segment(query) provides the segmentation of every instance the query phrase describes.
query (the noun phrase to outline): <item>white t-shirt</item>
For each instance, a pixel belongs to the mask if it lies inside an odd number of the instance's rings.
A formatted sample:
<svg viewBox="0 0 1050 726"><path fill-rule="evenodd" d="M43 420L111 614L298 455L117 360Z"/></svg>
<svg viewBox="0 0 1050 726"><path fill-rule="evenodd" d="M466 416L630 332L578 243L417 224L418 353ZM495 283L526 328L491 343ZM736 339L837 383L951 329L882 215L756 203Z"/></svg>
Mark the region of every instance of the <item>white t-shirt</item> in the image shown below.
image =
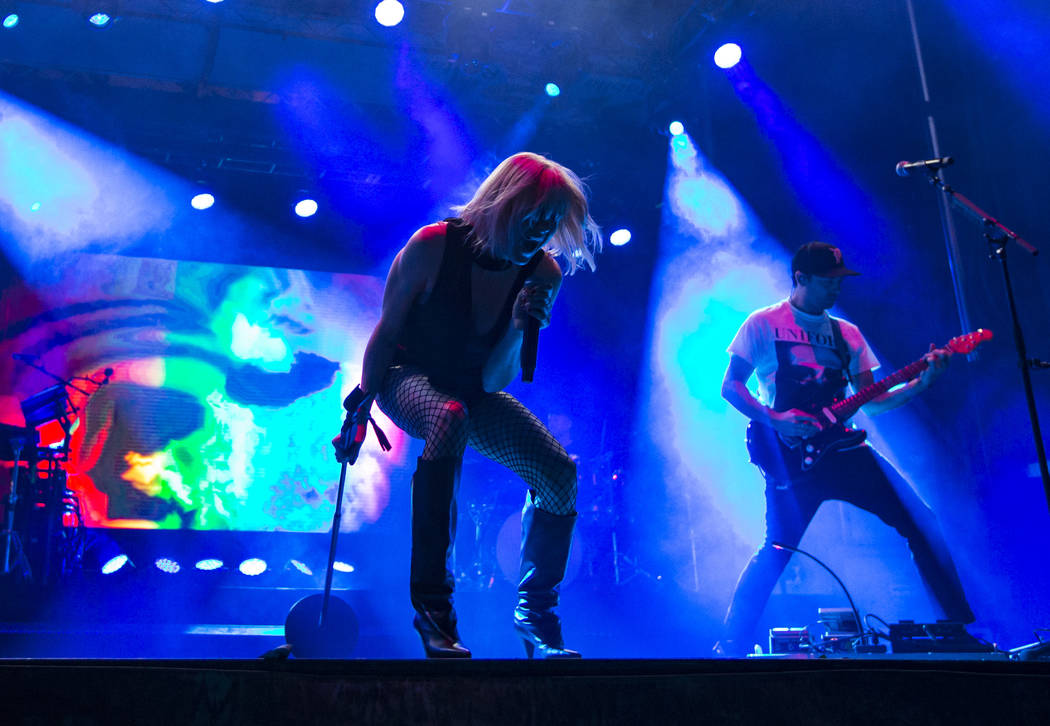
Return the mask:
<svg viewBox="0 0 1050 726"><path fill-rule="evenodd" d="M847 381L836 345L830 316L826 311L819 315L808 314L792 306L788 299L755 311L744 322L728 348L728 352L745 360L755 368L762 403L779 411L795 408L812 408L813 404L824 405L844 395ZM860 372L875 369L879 363L860 331L851 323L837 317L849 355L850 379Z"/></svg>

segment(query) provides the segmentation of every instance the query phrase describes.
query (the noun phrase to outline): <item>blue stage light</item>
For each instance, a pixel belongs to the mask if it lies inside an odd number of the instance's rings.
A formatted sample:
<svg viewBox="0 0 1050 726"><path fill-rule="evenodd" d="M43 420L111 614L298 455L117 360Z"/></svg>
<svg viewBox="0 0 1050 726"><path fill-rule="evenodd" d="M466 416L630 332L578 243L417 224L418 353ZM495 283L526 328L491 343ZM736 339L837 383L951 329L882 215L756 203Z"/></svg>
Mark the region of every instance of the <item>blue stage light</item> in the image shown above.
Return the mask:
<svg viewBox="0 0 1050 726"><path fill-rule="evenodd" d="M305 198L296 203L294 208L295 214L302 218L306 218L314 215L318 209L318 203L314 200L309 198Z"/></svg>
<svg viewBox="0 0 1050 726"><path fill-rule="evenodd" d="M102 574L107 575L115 573L124 567L129 561L127 554L120 554L109 559L101 566L100 570Z"/></svg>
<svg viewBox="0 0 1050 726"><path fill-rule="evenodd" d="M678 136L684 133L685 130L684 125L682 122L676 120L671 122L668 127L669 133L673 136Z"/></svg>
<svg viewBox="0 0 1050 726"><path fill-rule="evenodd" d="M250 558L243 561L238 568L241 573L248 576L256 576L261 574L266 571L268 566L264 559L257 558Z"/></svg>
<svg viewBox="0 0 1050 726"><path fill-rule="evenodd" d="M213 206L215 199L213 195L209 193L197 193L191 200L191 206L197 210L205 210Z"/></svg>
<svg viewBox="0 0 1050 726"><path fill-rule="evenodd" d="M107 27L112 21L112 16L104 12L96 12L88 17L88 21L94 26L100 28Z"/></svg>
<svg viewBox="0 0 1050 726"><path fill-rule="evenodd" d="M556 97L560 95L561 91L560 87L556 83L550 82L546 84L545 89L546 94L550 97Z"/></svg>
<svg viewBox="0 0 1050 726"><path fill-rule="evenodd" d="M224 564L221 559L211 558L199 560L195 565L195 568L200 571L213 571L222 568ZM222 1L220 0L208 0L209 2L218 1Z"/></svg>
<svg viewBox="0 0 1050 726"><path fill-rule="evenodd" d="M30 211L33 212L39 211L41 207L41 203L37 201L38 202L33 202L30 206Z"/></svg>
<svg viewBox="0 0 1050 726"><path fill-rule="evenodd" d="M736 65L740 60L742 56L742 51L739 45L732 43L726 43L719 47L714 54L714 62L719 68L728 69Z"/></svg>
<svg viewBox="0 0 1050 726"><path fill-rule="evenodd" d="M374 13L378 23L386 27L392 27L398 25L402 20L405 13L404 6L397 0L383 0L376 5Z"/></svg>
<svg viewBox="0 0 1050 726"><path fill-rule="evenodd" d="M314 575L313 574L312 570L308 565L301 561L296 559L291 559L290 563L296 570L305 575L310 576Z"/></svg>
<svg viewBox="0 0 1050 726"><path fill-rule="evenodd" d="M15 28L18 24L20 19L18 13L10 13L4 18L3 23L3 29L11 29Z"/></svg>
<svg viewBox="0 0 1050 726"><path fill-rule="evenodd" d="M336 571L346 573L351 573L355 571L354 565L341 561L335 561L333 564L333 569Z"/></svg>
<svg viewBox="0 0 1050 726"><path fill-rule="evenodd" d="M629 229L624 228L620 228L611 233L609 240L612 245L617 246L622 246L630 242L632 235Z"/></svg>
<svg viewBox="0 0 1050 726"><path fill-rule="evenodd" d="M159 571L169 574L173 574L178 573L181 569L180 564L175 560L168 558L159 558L155 560L154 565Z"/></svg>

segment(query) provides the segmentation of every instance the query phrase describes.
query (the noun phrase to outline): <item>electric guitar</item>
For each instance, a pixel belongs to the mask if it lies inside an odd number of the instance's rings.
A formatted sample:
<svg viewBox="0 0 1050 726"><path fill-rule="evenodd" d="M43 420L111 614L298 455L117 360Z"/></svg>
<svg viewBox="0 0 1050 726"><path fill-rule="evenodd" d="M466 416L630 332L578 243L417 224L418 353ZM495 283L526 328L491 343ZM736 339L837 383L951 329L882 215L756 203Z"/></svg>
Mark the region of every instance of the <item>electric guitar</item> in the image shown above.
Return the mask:
<svg viewBox="0 0 1050 726"><path fill-rule="evenodd" d="M910 380L927 368L925 356L877 382L870 384L851 396L823 406L799 407L817 418L821 425L821 430L809 438L780 435L771 425L753 421L747 427L747 448L752 462L762 470L766 476L776 480L789 480L810 471L830 452L853 448L862 444L867 437L867 432L845 424L862 406L897 385ZM990 330L979 329L973 332L953 338L944 347L954 353L968 353L994 336Z"/></svg>

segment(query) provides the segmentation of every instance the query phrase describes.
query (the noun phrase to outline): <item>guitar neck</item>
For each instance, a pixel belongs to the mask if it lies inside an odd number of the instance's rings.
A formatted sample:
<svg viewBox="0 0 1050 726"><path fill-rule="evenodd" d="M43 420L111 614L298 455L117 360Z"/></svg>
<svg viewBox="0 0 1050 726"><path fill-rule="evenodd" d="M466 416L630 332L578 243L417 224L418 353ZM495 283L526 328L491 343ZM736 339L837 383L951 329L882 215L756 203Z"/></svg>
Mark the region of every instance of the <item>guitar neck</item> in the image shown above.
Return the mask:
<svg viewBox="0 0 1050 726"><path fill-rule="evenodd" d="M899 384L910 380L929 366L924 357L919 359L879 381L865 387L853 395L829 407L839 421L844 421L854 415L862 406Z"/></svg>

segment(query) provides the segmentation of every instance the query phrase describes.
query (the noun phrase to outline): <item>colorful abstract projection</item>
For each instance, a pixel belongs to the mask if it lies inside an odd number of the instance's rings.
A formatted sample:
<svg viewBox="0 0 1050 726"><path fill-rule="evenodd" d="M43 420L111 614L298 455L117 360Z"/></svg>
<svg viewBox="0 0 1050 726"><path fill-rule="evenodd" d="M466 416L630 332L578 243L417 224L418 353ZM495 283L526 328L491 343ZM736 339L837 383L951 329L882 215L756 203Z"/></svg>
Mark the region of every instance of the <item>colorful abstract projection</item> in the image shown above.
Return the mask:
<svg viewBox="0 0 1050 726"><path fill-rule="evenodd" d="M71 255L58 262L39 263L5 286L0 299L0 378L11 383L0 394L0 422L23 425L20 401L54 384L54 379L11 355L39 356L34 363L63 378L95 376L112 367L112 381L89 397L70 391L78 415L71 429L67 486L78 494L88 526L318 532L330 528L339 473L329 442L342 424L342 400L359 379L362 351L381 307L381 281L371 277L99 255ZM385 455L370 441L348 477L341 529L352 532L379 518L389 499L388 474L404 458L404 440L392 423L380 420L396 447ZM59 443L65 434L59 426L42 427L43 443Z"/></svg>

